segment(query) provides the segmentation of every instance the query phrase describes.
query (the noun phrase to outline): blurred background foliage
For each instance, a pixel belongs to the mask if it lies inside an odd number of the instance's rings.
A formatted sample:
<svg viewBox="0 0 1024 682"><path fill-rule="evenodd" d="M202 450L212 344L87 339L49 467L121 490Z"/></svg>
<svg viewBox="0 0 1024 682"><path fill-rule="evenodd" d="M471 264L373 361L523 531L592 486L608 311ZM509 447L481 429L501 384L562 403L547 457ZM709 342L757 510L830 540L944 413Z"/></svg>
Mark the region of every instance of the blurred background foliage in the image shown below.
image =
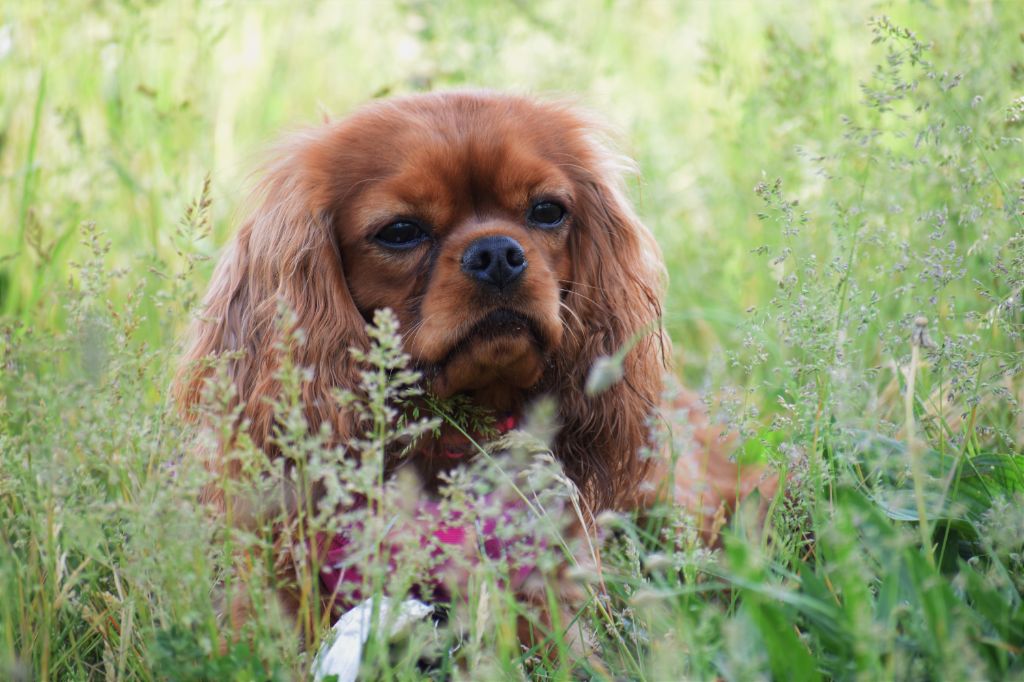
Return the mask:
<svg viewBox="0 0 1024 682"><path fill-rule="evenodd" d="M420 90L470 86L573 97L611 121L622 133L623 149L637 160L641 174L633 192L641 213L660 239L673 277L666 321L679 342L691 379L701 379L722 348L739 346L744 311L771 296L773 270L752 265L750 249L779 239L756 217L762 203L753 190L758 181L779 178L803 206L829 206L830 194L820 158L838 153L849 131L843 117L859 118L861 87L879 57L866 24L870 16L888 12L896 24L924 28L941 60L968 73L970 94L998 107L1020 79L1021 2L667 2L657 1L477 2L472 0L387 2L12 2L0 11L0 224L3 310L24 320L56 320L60 313L47 282L64 279L78 247L79 223L90 220L111 238L113 263L136 270L150 258L175 263L174 226L208 174L213 179L212 235L201 246L211 257L224 244L261 151L282 132L342 115L371 98ZM153 339L166 342L177 327L150 309L146 324ZM825 228L809 246L827 258L830 238ZM866 193L884 193L887 178L881 173Z"/></svg>

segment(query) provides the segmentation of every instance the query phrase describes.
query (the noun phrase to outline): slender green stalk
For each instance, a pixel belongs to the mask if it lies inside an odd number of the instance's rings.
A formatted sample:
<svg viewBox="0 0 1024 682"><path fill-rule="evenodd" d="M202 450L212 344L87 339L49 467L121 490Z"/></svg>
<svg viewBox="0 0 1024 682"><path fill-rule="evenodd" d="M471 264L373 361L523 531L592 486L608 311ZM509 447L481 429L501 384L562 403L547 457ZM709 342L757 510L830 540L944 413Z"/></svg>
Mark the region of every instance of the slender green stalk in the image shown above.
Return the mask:
<svg viewBox="0 0 1024 682"><path fill-rule="evenodd" d="M922 462L923 442L917 438L916 433L914 409L915 391L915 384L921 349L927 323L927 318L918 318L914 321L915 327L911 342L911 358L907 373L906 390L904 398L905 428L908 455L910 460L921 543L929 562L934 563L931 532L926 509L924 471Z"/></svg>

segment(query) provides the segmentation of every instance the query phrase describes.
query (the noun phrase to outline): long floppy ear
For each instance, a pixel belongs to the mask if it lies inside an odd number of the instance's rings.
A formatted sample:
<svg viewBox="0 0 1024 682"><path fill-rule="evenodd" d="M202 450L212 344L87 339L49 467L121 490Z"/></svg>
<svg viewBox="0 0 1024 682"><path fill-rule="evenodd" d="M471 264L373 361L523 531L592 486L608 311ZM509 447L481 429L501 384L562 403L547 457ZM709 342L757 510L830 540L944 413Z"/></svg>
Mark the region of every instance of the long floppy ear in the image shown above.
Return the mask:
<svg viewBox="0 0 1024 682"><path fill-rule="evenodd" d="M625 506L649 466L638 451L649 442L649 417L658 404L672 349L661 327L661 304L667 278L659 247L648 229L638 219L624 194L621 165L601 142L588 135L585 157L566 167L577 185L575 221L569 242L573 271L572 281L563 284L567 292L565 303L573 313L565 315L565 345L556 358L561 425L557 446L565 466L596 509ZM583 387L591 367L600 356L611 356L639 336L643 336L625 356L623 379L595 397L586 396Z"/></svg>
<svg viewBox="0 0 1024 682"><path fill-rule="evenodd" d="M254 443L270 452L275 419L267 399L281 390L275 374L281 362L283 332L277 318L281 303L293 312L303 341L288 348L295 363L311 371L302 388L307 419L312 429L327 421L338 438L345 438L350 427L329 393L334 388L353 388L356 374L348 349L353 346L365 347L364 323L348 290L330 218L329 175L322 162L322 133L305 134L283 145L267 169L254 195L254 209L220 259L199 317L189 331L190 341L173 389L179 406L191 415L202 397L204 384L212 372L208 358L230 353L238 356L228 362L228 371Z"/></svg>

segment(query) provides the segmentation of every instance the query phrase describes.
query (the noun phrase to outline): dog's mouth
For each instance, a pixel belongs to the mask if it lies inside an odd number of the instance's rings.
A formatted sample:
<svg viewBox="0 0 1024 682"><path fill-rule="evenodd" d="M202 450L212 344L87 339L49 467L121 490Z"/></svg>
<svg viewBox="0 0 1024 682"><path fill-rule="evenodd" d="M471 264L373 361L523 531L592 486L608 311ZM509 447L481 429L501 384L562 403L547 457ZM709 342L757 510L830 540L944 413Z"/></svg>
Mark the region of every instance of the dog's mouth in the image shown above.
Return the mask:
<svg viewBox="0 0 1024 682"><path fill-rule="evenodd" d="M453 359L478 344L489 341L495 341L503 337L527 336L538 351L542 351L548 344L539 324L530 316L509 308L499 308L489 312L475 323L449 350L438 364L439 368L448 365Z"/></svg>

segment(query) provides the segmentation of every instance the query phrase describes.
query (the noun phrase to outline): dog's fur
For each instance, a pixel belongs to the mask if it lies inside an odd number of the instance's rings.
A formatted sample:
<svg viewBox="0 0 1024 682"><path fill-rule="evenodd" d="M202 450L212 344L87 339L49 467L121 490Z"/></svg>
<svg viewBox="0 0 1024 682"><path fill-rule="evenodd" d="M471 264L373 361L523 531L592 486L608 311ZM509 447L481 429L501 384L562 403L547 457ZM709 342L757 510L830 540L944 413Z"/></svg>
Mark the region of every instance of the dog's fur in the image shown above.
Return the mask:
<svg viewBox="0 0 1024 682"><path fill-rule="evenodd" d="M621 174L631 166L611 151L602 127L572 106L486 92L457 92L413 96L370 104L347 118L287 139L266 168L251 212L217 266L202 315L193 327L175 391L179 402L190 413L201 400L210 369L204 358L232 353L229 370L252 440L274 457L275 417L267 398L277 394L281 341L275 318L281 301L293 311L306 343L292 349L297 363L312 370L302 388L307 421L314 429L326 423L339 444L356 431L355 419L330 396L334 389L356 389L360 369L346 349L368 347L365 326L377 309L391 307L399 321L404 345L429 390L440 397L463 394L497 413L521 414L532 398L550 394L557 403L559 429L552 451L580 490L589 513L647 506L661 493L706 516L752 487L724 457L729 443L706 421L694 397L683 394L695 432L695 448L673 466L663 459L639 456L650 439L649 419L658 407L670 368L671 344L659 327L666 276L658 246L625 197ZM467 275L463 262L469 245L486 236L512 238L521 246L527 267L514 287L495 292ZM631 344L620 380L593 397L583 387L593 363ZM397 249L375 238L396 221L414 222L427 237L412 247ZM555 202L566 212L558 226L538 225L528 218L537 202ZM437 477L439 444L423 443L417 456L424 479Z"/></svg>

